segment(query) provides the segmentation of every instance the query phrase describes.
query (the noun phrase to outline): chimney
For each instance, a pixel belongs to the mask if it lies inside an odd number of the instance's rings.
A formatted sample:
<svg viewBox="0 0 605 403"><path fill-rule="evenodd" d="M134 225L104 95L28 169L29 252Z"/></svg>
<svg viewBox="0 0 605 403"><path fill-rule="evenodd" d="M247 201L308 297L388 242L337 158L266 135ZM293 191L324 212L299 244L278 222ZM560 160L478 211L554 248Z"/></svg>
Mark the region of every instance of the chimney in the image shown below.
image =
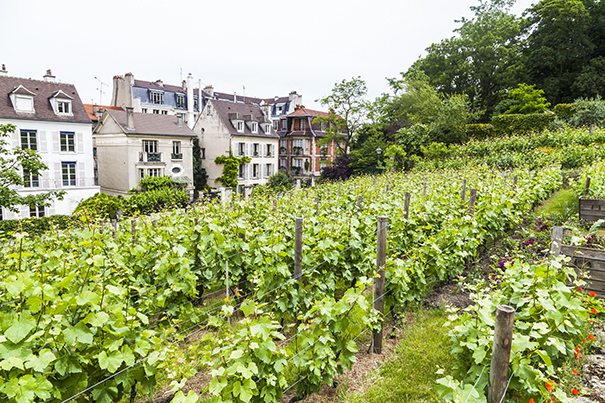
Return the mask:
<svg viewBox="0 0 605 403"><path fill-rule="evenodd" d="M2 67L0 71L0 76L6 76L8 75L8 71L6 69L5 64L2 64Z"/></svg>
<svg viewBox="0 0 605 403"><path fill-rule="evenodd" d="M93 114L96 114L99 110L99 106L96 104L94 104L93 107Z"/></svg>
<svg viewBox="0 0 605 403"><path fill-rule="evenodd" d="M128 84L132 86L133 84L134 86L134 77L132 73L130 72L128 73L126 73L124 77Z"/></svg>
<svg viewBox="0 0 605 403"><path fill-rule="evenodd" d="M182 89L186 89L187 88L187 84L186 80L183 80L182 83Z"/></svg>
<svg viewBox="0 0 605 403"><path fill-rule="evenodd" d="M205 87L204 90L209 96L214 97L214 90L212 85L209 85Z"/></svg>
<svg viewBox="0 0 605 403"><path fill-rule="evenodd" d="M194 116L193 112L194 108L193 83L193 77L190 72L187 77L186 83L187 91L187 119L188 127L192 130L194 123Z"/></svg>
<svg viewBox="0 0 605 403"><path fill-rule="evenodd" d="M234 100L232 101L237 102L237 96L235 91L234 94Z"/></svg>
<svg viewBox="0 0 605 403"><path fill-rule="evenodd" d="M127 115L127 127L125 127L129 130L134 130L134 119L133 112L134 108L132 107L125 107L125 108Z"/></svg>
<svg viewBox="0 0 605 403"><path fill-rule="evenodd" d="M43 77L45 82L55 82L55 76L52 75L51 70L52 69L48 69Z"/></svg>
<svg viewBox="0 0 605 403"><path fill-rule="evenodd" d="M181 114L177 115L177 126L182 127L183 122L182 119L181 115L179 115Z"/></svg>
<svg viewBox="0 0 605 403"><path fill-rule="evenodd" d="M160 87L163 87L163 81L161 80L156 80L155 83L157 85Z"/></svg>

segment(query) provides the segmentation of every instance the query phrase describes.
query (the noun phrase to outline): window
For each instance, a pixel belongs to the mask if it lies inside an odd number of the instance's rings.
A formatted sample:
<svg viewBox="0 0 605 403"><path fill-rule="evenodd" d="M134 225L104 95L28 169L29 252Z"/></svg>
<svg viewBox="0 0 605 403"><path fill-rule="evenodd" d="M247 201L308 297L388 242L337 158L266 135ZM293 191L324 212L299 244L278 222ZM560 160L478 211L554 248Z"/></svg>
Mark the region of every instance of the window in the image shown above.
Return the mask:
<svg viewBox="0 0 605 403"><path fill-rule="evenodd" d="M70 114L70 102L68 101L57 101L57 109L58 113L63 114Z"/></svg>
<svg viewBox="0 0 605 403"><path fill-rule="evenodd" d="M139 169L139 176L140 180L144 179L145 177L145 170L143 169Z"/></svg>
<svg viewBox="0 0 605 403"><path fill-rule="evenodd" d="M34 106L33 97L29 96L21 96L17 95L15 98L16 104L16 110L24 112L34 112Z"/></svg>
<svg viewBox="0 0 605 403"><path fill-rule="evenodd" d="M287 159L281 158L280 161L280 168L286 168L287 165L286 160Z"/></svg>
<svg viewBox="0 0 605 403"><path fill-rule="evenodd" d="M273 128L276 130L280 129L279 128L279 122L280 121L277 120L273 121Z"/></svg>
<svg viewBox="0 0 605 403"><path fill-rule="evenodd" d="M210 105L208 105L206 109L207 109L207 114L208 116L212 115L212 106Z"/></svg>
<svg viewBox="0 0 605 403"><path fill-rule="evenodd" d="M258 131L258 123L256 122L252 122L251 125L251 129L252 133L257 133Z"/></svg>
<svg viewBox="0 0 605 403"><path fill-rule="evenodd" d="M198 96L196 95L194 95L194 109L198 109Z"/></svg>
<svg viewBox="0 0 605 403"><path fill-rule="evenodd" d="M259 174L259 164L253 164L253 175L252 173L253 178L258 178Z"/></svg>
<svg viewBox="0 0 605 403"><path fill-rule="evenodd" d="M23 175L24 187L39 187L39 180L38 175L36 175L32 174L29 170L25 169L23 169Z"/></svg>
<svg viewBox="0 0 605 403"><path fill-rule="evenodd" d="M167 115L167 111L166 110L162 110L161 113L163 115Z"/></svg>
<svg viewBox="0 0 605 403"><path fill-rule="evenodd" d="M185 108L185 95L183 94L178 94L176 95L177 99L177 107L180 108Z"/></svg>
<svg viewBox="0 0 605 403"><path fill-rule="evenodd" d="M302 148L303 144L303 140L301 139L295 139L294 142L294 147L298 147Z"/></svg>
<svg viewBox="0 0 605 403"><path fill-rule="evenodd" d="M237 121L237 131L239 132L243 132L244 128L243 122L241 121Z"/></svg>
<svg viewBox="0 0 605 403"><path fill-rule="evenodd" d="M287 119L283 119L282 122L282 130L286 130L287 128Z"/></svg>
<svg viewBox="0 0 605 403"><path fill-rule="evenodd" d="M179 174L181 172L181 168L179 167L176 167L172 168L172 173L177 174Z"/></svg>
<svg viewBox="0 0 605 403"><path fill-rule="evenodd" d="M181 142L179 141L173 141L172 159L182 159L183 156L181 150Z"/></svg>
<svg viewBox="0 0 605 403"><path fill-rule="evenodd" d="M205 159L206 158L205 155L205 148L201 148L201 159Z"/></svg>
<svg viewBox="0 0 605 403"><path fill-rule="evenodd" d="M254 143L253 146L253 155L255 156L259 156L259 145L258 143Z"/></svg>
<svg viewBox="0 0 605 403"><path fill-rule="evenodd" d="M159 114L159 110L155 109L153 110L153 114Z"/></svg>
<svg viewBox="0 0 605 403"><path fill-rule="evenodd" d="M36 131L32 130L20 130L21 140L21 147L22 149L26 149L37 150Z"/></svg>
<svg viewBox="0 0 605 403"><path fill-rule="evenodd" d="M244 164L240 164L238 168L238 178L244 178L245 166Z"/></svg>
<svg viewBox="0 0 605 403"><path fill-rule="evenodd" d="M238 143L238 152L240 156L245 155L245 143Z"/></svg>
<svg viewBox="0 0 605 403"><path fill-rule="evenodd" d="M163 92L157 91L151 91L150 98L151 103L156 104L163 104Z"/></svg>
<svg viewBox="0 0 605 403"><path fill-rule="evenodd" d="M267 144L266 147L266 156L271 156L272 152L272 146L271 144Z"/></svg>
<svg viewBox="0 0 605 403"><path fill-rule="evenodd" d="M298 167L302 168L303 164L303 160L301 159L294 159L293 164L294 167Z"/></svg>
<svg viewBox="0 0 605 403"><path fill-rule="evenodd" d="M264 130L264 131L266 134L270 134L271 130L271 124L266 124Z"/></svg>
<svg viewBox="0 0 605 403"><path fill-rule="evenodd" d="M272 172L273 168L272 170L273 165L271 164L266 164L266 175L267 177L272 175Z"/></svg>
<svg viewBox="0 0 605 403"><path fill-rule="evenodd" d="M147 113L147 108L142 108L142 113Z"/></svg>
<svg viewBox="0 0 605 403"><path fill-rule="evenodd" d="M304 119L300 119L300 130L305 130L306 124L305 126L305 121Z"/></svg>
<svg viewBox="0 0 605 403"><path fill-rule="evenodd" d="M143 150L148 153L157 153L158 147L158 142L154 140L143 140Z"/></svg>
<svg viewBox="0 0 605 403"><path fill-rule="evenodd" d="M74 139L75 136L73 132L60 132L60 137L61 151L66 152L75 152L75 148Z"/></svg>
<svg viewBox="0 0 605 403"><path fill-rule="evenodd" d="M277 113L280 114L281 114L283 110L283 106L277 106Z"/></svg>
<svg viewBox="0 0 605 403"><path fill-rule="evenodd" d="M161 169L159 168L150 168L148 171L148 176L153 177L157 177L161 176Z"/></svg>
<svg viewBox="0 0 605 403"><path fill-rule="evenodd" d="M76 186L76 162L62 162L62 180L63 186Z"/></svg>
<svg viewBox="0 0 605 403"><path fill-rule="evenodd" d="M40 218L45 216L45 208L42 206L30 206L30 217L33 218Z"/></svg>

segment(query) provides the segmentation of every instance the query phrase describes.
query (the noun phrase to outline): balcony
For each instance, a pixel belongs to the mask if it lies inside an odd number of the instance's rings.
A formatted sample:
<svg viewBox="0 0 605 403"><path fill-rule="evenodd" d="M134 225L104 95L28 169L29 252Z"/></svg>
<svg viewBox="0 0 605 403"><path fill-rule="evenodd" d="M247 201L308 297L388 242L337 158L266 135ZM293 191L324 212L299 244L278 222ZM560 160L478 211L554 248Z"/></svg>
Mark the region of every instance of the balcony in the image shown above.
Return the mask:
<svg viewBox="0 0 605 403"><path fill-rule="evenodd" d="M147 162L161 162L161 153L147 153Z"/></svg>
<svg viewBox="0 0 605 403"><path fill-rule="evenodd" d="M285 147L280 147L280 153L281 155L285 155L287 150L286 149Z"/></svg>
<svg viewBox="0 0 605 403"><path fill-rule="evenodd" d="M179 154L172 153L171 155L171 159L174 160L182 160L183 158L183 154L181 153L177 153Z"/></svg>

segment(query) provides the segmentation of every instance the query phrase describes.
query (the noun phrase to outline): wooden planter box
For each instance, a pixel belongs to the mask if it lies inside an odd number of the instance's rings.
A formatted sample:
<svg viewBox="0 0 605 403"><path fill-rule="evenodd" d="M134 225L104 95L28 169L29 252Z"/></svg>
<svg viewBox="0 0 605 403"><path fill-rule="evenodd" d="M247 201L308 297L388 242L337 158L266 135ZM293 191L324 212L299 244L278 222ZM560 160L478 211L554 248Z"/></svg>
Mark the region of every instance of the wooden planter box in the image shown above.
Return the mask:
<svg viewBox="0 0 605 403"><path fill-rule="evenodd" d="M579 219L584 221L591 222L595 222L601 219L605 219L605 199L599 199L579 198Z"/></svg>
<svg viewBox="0 0 605 403"><path fill-rule="evenodd" d="M605 298L605 250L596 249L562 244L562 227L554 227L553 231L551 247L551 251L556 257L560 254L571 257L570 265L574 266L577 274L585 280L587 284L584 288L588 291L593 291L601 298Z"/></svg>

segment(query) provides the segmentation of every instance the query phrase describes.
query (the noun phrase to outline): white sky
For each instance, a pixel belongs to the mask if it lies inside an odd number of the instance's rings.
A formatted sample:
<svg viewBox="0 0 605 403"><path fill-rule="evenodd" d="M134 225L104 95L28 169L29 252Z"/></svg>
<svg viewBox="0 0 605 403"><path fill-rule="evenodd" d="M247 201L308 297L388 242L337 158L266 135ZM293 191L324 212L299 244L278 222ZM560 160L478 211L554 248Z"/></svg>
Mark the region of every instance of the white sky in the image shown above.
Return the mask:
<svg viewBox="0 0 605 403"><path fill-rule="evenodd" d="M305 106L317 109L321 108L314 100L328 95L336 82L358 75L367 82L369 100L389 91L385 77L396 77L416 60L430 44L452 36L458 19L463 16L472 17L469 6L478 4L477 0L364 0L334 1L330 0L284 1L207 0L189 1L127 0L65 0L58 2L43 0L0 0L0 64L5 63L10 76L40 79L49 68L60 81L75 84L84 103L100 103L98 78L105 83L102 104L110 103L113 76L132 72L135 78L150 81L161 79L167 84L179 85L181 78L191 73L205 85L213 84L215 91L242 94L245 85L246 95L266 98L285 95L294 90L302 95ZM513 10L519 14L537 0L518 0Z"/></svg>

